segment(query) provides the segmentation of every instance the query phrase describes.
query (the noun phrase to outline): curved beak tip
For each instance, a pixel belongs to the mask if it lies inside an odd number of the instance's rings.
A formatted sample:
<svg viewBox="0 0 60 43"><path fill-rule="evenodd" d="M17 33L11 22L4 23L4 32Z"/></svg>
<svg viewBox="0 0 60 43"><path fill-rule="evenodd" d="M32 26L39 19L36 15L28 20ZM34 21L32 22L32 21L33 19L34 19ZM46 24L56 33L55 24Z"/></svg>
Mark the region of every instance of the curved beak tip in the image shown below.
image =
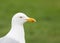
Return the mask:
<svg viewBox="0 0 60 43"><path fill-rule="evenodd" d="M29 18L28 20L27 18L27 21L31 22L35 22L37 21L33 18Z"/></svg>

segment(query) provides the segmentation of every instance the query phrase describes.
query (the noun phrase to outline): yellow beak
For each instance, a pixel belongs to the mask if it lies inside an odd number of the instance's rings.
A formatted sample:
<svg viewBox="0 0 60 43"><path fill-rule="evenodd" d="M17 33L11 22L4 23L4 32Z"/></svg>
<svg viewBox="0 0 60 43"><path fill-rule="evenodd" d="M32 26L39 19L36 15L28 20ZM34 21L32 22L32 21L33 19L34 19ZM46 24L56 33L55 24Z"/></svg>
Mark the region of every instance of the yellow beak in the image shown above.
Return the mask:
<svg viewBox="0 0 60 43"><path fill-rule="evenodd" d="M30 22L35 22L37 21L33 18L28 18L27 21Z"/></svg>

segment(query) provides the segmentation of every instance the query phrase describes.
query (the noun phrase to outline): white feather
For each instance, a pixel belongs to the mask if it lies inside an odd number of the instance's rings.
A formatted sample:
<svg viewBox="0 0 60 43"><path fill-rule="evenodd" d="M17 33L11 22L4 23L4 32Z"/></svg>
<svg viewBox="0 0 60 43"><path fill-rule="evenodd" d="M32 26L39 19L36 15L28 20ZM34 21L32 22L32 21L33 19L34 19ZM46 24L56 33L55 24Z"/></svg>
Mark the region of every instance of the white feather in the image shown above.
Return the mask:
<svg viewBox="0 0 60 43"><path fill-rule="evenodd" d="M19 13L15 14L12 18L11 29L6 36L5 36L1 38L0 39L0 43L25 43L25 34L23 25L26 21L27 18L30 18L28 17L23 13ZM20 18L21 15L22 18Z"/></svg>

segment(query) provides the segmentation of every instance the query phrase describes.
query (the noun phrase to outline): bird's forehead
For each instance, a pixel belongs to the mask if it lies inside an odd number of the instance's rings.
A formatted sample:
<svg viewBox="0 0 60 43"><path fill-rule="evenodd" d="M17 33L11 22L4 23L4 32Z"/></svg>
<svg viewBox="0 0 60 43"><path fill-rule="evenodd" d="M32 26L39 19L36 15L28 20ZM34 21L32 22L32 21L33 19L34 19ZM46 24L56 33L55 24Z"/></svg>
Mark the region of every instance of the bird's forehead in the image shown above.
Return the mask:
<svg viewBox="0 0 60 43"><path fill-rule="evenodd" d="M14 16L20 17L19 16L27 17L28 16L23 13L18 13Z"/></svg>

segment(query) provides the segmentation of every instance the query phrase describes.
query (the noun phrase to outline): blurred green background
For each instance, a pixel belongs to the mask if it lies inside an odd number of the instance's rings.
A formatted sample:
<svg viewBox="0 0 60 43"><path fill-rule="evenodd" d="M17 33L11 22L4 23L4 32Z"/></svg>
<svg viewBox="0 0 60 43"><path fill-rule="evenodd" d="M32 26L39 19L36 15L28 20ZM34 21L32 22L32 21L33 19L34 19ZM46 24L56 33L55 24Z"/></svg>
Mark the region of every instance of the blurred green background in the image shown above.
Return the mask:
<svg viewBox="0 0 60 43"><path fill-rule="evenodd" d="M16 13L18 12L22 12L25 13L30 17L32 17L36 19L38 21L35 23L30 23L28 22L24 24L25 28L26 39L26 43L60 43L60 0L0 0L0 37L4 36L10 29L12 16Z"/></svg>

